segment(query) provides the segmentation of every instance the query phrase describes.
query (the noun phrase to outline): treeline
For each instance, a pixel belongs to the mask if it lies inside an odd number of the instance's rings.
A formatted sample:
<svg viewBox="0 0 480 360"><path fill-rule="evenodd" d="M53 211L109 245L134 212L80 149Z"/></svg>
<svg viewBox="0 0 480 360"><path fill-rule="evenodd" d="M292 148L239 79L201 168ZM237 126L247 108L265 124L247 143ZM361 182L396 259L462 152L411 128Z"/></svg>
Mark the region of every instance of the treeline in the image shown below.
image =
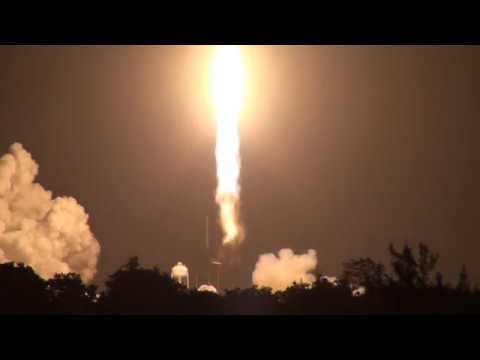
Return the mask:
<svg viewBox="0 0 480 360"><path fill-rule="evenodd" d="M21 264L5 263L0 265L0 314L7 314L272 314L445 314L480 313L480 290L471 286L465 266L461 269L457 283L453 285L444 282L442 274L434 271L440 256L431 252L427 246L420 244L417 251L407 246L398 252L393 246L389 247L390 260L389 272L385 265L368 258L353 259L343 264L343 272L336 283L332 283L317 274L317 281L310 286L303 284L294 284L284 291L274 293L268 288L229 289L220 295L185 288L155 267L151 269L142 267L135 256L108 278L104 291L100 293L95 285L85 285L77 274L59 274L49 280L43 280L29 267ZM366 291L361 296L353 290L364 287Z"/></svg>

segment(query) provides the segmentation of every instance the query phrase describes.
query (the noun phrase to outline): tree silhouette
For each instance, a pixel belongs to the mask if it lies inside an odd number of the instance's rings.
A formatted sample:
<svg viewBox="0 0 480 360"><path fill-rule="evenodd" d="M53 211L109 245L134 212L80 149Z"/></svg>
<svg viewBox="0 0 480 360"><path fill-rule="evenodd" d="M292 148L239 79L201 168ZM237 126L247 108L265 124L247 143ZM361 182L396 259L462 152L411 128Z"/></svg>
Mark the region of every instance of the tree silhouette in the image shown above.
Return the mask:
<svg viewBox="0 0 480 360"><path fill-rule="evenodd" d="M470 292L470 288L471 288L469 279L465 264L464 266L463 264L461 270L459 277L458 283L456 288L457 290L458 291L462 293L466 293Z"/></svg>
<svg viewBox="0 0 480 360"><path fill-rule="evenodd" d="M26 266L21 263L17 263L9 262L0 264L0 312L3 314L19 314L46 313L48 310L48 296L45 281L36 274L31 267Z"/></svg>
<svg viewBox="0 0 480 360"><path fill-rule="evenodd" d="M283 313L292 314L311 313L311 305L312 299L309 292L308 285L304 284L293 283L292 285L283 291L277 293L280 305L281 305Z"/></svg>
<svg viewBox="0 0 480 360"><path fill-rule="evenodd" d="M435 254L424 244L419 244L417 256L408 245L397 251L391 244L388 250L391 257L391 272L387 273L383 264L366 257L344 261L342 276L334 284L319 274L313 284L293 284L283 291L272 292L270 288L225 289L225 295L185 288L156 267L150 269L142 267L137 257L131 258L108 278L105 290L99 299L96 286L84 284L78 274L57 274L50 280L44 281L29 267L22 264L10 263L0 264L0 313L5 314L295 314L370 314L461 313L480 314L480 291L476 286L472 288L465 265L462 266L456 287L444 282L443 275L439 272L432 278L439 256ZM353 296L352 291L360 286L366 287L366 292L358 296Z"/></svg>
<svg viewBox="0 0 480 360"><path fill-rule="evenodd" d="M225 291L224 300L224 304L222 313L231 314L274 314L278 313L278 309L276 296L272 293L270 288L258 288L254 286L246 289L240 289L238 288Z"/></svg>
<svg viewBox="0 0 480 360"><path fill-rule="evenodd" d="M187 309L183 306L185 301L184 296L186 288L171 278L168 274L160 272L158 268L146 269L140 266L137 257L133 257L123 266L119 270L112 274L106 282L106 290L99 300L99 307L102 312L117 314L153 314L184 313Z"/></svg>
<svg viewBox="0 0 480 360"><path fill-rule="evenodd" d="M421 243L419 245L419 256L416 260L413 250L408 246L406 244L401 252L397 252L391 243L389 247L389 251L391 256L391 265L398 284L399 286L410 287L427 287L432 285L430 278L431 274L435 268L439 258L439 254L433 254L425 244Z"/></svg>
<svg viewBox="0 0 480 360"><path fill-rule="evenodd" d="M187 301L186 308L184 313L190 314L203 315L208 315L219 314L223 305L223 298L217 294L209 291L200 291L194 290L189 292L187 296Z"/></svg>
<svg viewBox="0 0 480 360"><path fill-rule="evenodd" d="M388 275L386 274L384 265L376 262L369 258L361 258L357 259L351 259L343 264L343 272L341 278L348 283L358 286L365 286L371 289L385 286L390 279Z"/></svg>
<svg viewBox="0 0 480 360"><path fill-rule="evenodd" d="M415 287L417 281L419 277L418 272L418 264L416 261L412 250L409 246L405 245L402 252L397 252L392 244L389 245L389 250L391 257L391 265L398 282L399 286L411 287Z"/></svg>
<svg viewBox="0 0 480 360"><path fill-rule="evenodd" d="M83 314L94 313L94 306L97 298L96 293L97 287L93 285L86 286L82 281L79 275L80 274L71 273L67 274L57 274L51 279L47 281L47 290L49 294L49 300L53 307L55 313L66 314Z"/></svg>
<svg viewBox="0 0 480 360"><path fill-rule="evenodd" d="M427 246L423 243L419 243L419 257L418 261L419 279L421 286L430 286L431 282L430 277L437 263L439 258L439 254L433 254Z"/></svg>

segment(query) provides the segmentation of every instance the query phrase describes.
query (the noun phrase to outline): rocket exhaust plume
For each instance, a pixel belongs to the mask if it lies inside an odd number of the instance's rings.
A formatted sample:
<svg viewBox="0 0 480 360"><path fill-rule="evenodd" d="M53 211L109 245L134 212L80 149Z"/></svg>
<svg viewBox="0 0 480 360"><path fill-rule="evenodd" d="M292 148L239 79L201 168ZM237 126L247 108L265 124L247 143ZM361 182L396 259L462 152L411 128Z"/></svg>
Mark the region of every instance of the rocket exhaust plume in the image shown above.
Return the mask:
<svg viewBox="0 0 480 360"><path fill-rule="evenodd" d="M88 225L88 216L82 206L73 197L60 197L52 198L52 193L34 181L38 173L38 165L20 143L15 143L10 148L10 152L0 158L0 263L11 262L20 262L32 267L39 276L46 279L53 277L57 273L78 273L85 282L91 281L96 272L96 268L100 247Z"/></svg>
<svg viewBox="0 0 480 360"><path fill-rule="evenodd" d="M243 228L241 224L239 215L240 193L239 179L240 173L240 158L239 121L244 89L244 75L240 51L237 46L219 46L217 50L213 61L212 76L212 90L217 128L216 139L216 148L215 152L217 165L217 177L218 181L216 193L216 199L220 212L220 223L224 234L223 245L233 245L241 243L243 239Z"/></svg>

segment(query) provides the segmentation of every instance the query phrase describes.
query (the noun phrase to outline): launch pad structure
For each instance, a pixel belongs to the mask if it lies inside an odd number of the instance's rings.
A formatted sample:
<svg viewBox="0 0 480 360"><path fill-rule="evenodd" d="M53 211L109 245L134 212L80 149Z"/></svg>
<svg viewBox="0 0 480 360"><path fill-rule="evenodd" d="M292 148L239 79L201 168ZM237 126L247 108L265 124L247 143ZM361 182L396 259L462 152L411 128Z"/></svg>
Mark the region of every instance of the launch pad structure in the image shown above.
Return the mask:
<svg viewBox="0 0 480 360"><path fill-rule="evenodd" d="M218 260L214 258L210 258L209 235L209 218L210 217L206 216L206 231L205 236L206 246L207 256L209 259L207 270L207 281L209 285L211 284L210 277L210 269L211 265L215 265L217 268L216 285L217 291L220 291L220 275L222 263Z"/></svg>
<svg viewBox="0 0 480 360"><path fill-rule="evenodd" d="M217 259L210 256L210 250L209 227L209 219L207 215L206 220L206 227L205 240L206 250L205 259L207 262L207 284L201 285L202 286L211 287L215 287L218 293L220 289L221 283L220 281L221 277L221 272L222 262ZM171 277L188 288L190 288L190 279L188 269L185 265L179 262L172 268ZM216 286L212 285L210 276L211 274L211 269L212 265L216 267ZM199 287L199 276L198 272L196 275L195 288L198 289Z"/></svg>

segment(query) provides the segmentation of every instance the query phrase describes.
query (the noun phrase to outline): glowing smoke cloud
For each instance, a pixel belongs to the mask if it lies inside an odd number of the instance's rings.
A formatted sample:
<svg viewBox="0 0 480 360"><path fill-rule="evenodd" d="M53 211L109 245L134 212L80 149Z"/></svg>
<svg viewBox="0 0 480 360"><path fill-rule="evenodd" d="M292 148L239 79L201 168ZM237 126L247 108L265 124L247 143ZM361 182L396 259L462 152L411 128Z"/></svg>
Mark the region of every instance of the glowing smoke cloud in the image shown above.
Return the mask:
<svg viewBox="0 0 480 360"><path fill-rule="evenodd" d="M55 273L63 273L74 272L79 274L84 281L88 282L94 277L100 250L99 244L91 232L88 223L88 216L81 205L72 197L57 197L52 199L52 192L45 190L39 183L34 183L39 167L28 152L18 142L10 147L9 153L0 158L0 263L11 262L20 262L30 266L43 278L47 279L53 277Z"/></svg>
<svg viewBox="0 0 480 360"><path fill-rule="evenodd" d="M365 295L366 291L366 288L362 286L361 286L357 288L356 287L353 291L352 289L352 295L356 297Z"/></svg>
<svg viewBox="0 0 480 360"><path fill-rule="evenodd" d="M293 284L294 282L298 283L311 284L315 281L315 276L309 273L317 267L317 259L315 250L310 250L305 254L297 255L290 249L281 249L278 254L278 257L271 253L260 255L255 267L252 277L253 284L259 287L269 287L274 291L282 291Z"/></svg>
<svg viewBox="0 0 480 360"><path fill-rule="evenodd" d="M213 61L212 74L212 90L217 127L216 140L217 138L216 149L217 173L218 183L216 195L216 201L220 208L220 222L224 233L223 244L239 244L243 239L243 230L239 218L240 189L239 185L240 167L240 145L238 128L244 88L244 75L239 47L232 46L220 46Z"/></svg>
<svg viewBox="0 0 480 360"><path fill-rule="evenodd" d="M324 280L331 284L335 286L338 286L338 281L337 277L333 276L322 276L320 279Z"/></svg>
<svg viewBox="0 0 480 360"><path fill-rule="evenodd" d="M205 292L204 291L208 292L217 293L217 292L216 288L212 285L201 285L197 290L201 292Z"/></svg>

